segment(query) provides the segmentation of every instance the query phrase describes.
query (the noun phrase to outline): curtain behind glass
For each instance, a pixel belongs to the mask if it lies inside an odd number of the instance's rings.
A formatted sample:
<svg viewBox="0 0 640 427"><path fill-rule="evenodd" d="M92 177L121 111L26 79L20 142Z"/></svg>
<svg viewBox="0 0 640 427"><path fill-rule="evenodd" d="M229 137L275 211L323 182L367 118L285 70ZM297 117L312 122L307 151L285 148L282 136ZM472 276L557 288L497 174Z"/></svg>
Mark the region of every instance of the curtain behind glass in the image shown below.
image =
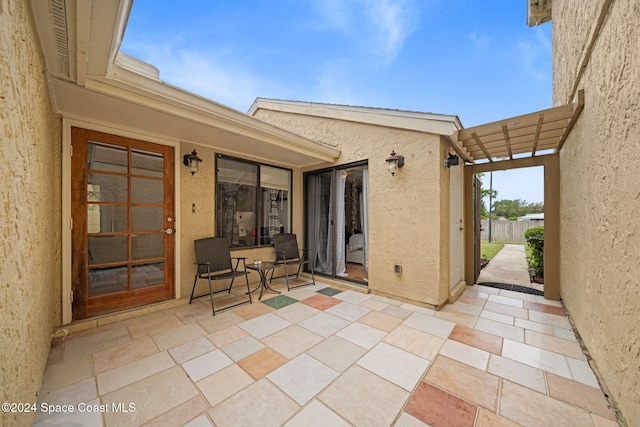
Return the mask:
<svg viewBox="0 0 640 427"><path fill-rule="evenodd" d="M332 209L332 213L335 212L335 229L337 229L335 245L336 275L341 276L346 276L345 247L346 213L345 210L345 195L346 179L347 175L346 171L337 171L335 190L335 197L332 197L332 201L335 200L335 209Z"/></svg>
<svg viewBox="0 0 640 427"><path fill-rule="evenodd" d="M316 174L307 177L307 213L308 217L307 236L307 240L314 266L314 271L328 274L332 274L332 267L327 256L327 233L330 232L329 227L329 195L327 189L331 188L325 184L331 183L330 174Z"/></svg>
<svg viewBox="0 0 640 427"><path fill-rule="evenodd" d="M280 218L278 206L277 201L280 190L269 188L268 191L270 206L268 218L269 238L270 243L274 243L274 236L280 233Z"/></svg>
<svg viewBox="0 0 640 427"><path fill-rule="evenodd" d="M224 182L220 184L224 191L224 235L227 239L231 247L239 243L239 232L238 223L236 219L236 213L237 209L236 196L239 186L238 184L233 184Z"/></svg>
<svg viewBox="0 0 640 427"><path fill-rule="evenodd" d="M362 232L364 236L364 263L365 271L368 272L368 167L364 166L362 172L362 191L360 195L360 208L361 222Z"/></svg>

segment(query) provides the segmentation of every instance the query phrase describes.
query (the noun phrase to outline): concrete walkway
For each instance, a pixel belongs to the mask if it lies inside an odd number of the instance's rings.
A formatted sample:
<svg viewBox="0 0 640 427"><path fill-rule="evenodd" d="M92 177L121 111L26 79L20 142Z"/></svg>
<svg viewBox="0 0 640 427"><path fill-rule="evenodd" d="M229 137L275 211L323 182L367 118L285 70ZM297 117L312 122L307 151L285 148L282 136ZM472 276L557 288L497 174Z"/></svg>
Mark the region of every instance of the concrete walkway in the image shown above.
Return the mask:
<svg viewBox="0 0 640 427"><path fill-rule="evenodd" d="M510 284L528 287L532 287L542 291L542 285L533 284L530 281L526 256L525 245L513 244L505 244L504 246L481 272L476 283L481 283L485 282Z"/></svg>

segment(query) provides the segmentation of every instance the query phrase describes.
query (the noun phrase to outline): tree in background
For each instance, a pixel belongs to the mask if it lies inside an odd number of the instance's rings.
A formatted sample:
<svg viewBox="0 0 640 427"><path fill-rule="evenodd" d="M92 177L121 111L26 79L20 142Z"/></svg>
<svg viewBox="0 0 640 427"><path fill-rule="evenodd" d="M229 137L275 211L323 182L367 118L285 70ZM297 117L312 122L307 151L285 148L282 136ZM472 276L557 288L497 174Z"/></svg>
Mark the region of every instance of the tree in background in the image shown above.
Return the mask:
<svg viewBox="0 0 640 427"><path fill-rule="evenodd" d="M502 200L494 202L493 216L494 218L503 217L510 219L514 219L532 213L544 213L544 207L543 203L529 203L519 199L515 200Z"/></svg>
<svg viewBox="0 0 640 427"><path fill-rule="evenodd" d="M488 210L485 203L485 200L491 197L494 201L497 197L498 191L494 189L492 190L485 188L481 188L481 219L488 219L489 215ZM476 175L478 175L482 180L484 176L484 173L480 173Z"/></svg>
<svg viewBox="0 0 640 427"><path fill-rule="evenodd" d="M491 190L482 188L481 191L481 219L488 219L489 215L488 210L486 207L485 202L485 198L489 198L489 197L492 192L492 199L493 197L494 201L498 194L497 190L492 190L491 192L489 191ZM495 202L494 205L495 207ZM495 213L494 216L495 218Z"/></svg>

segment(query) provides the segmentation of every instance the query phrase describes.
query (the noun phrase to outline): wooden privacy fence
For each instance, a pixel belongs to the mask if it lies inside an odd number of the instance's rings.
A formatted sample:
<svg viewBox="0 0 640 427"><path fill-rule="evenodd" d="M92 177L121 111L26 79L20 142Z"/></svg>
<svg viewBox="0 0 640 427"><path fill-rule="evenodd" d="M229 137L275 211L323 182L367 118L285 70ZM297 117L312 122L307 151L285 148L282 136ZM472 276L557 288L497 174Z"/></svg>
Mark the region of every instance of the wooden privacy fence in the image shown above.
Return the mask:
<svg viewBox="0 0 640 427"><path fill-rule="evenodd" d="M500 220L492 220L492 241L501 242L522 243L526 243L526 239L524 237L524 233L527 229L542 226L544 226L544 220L524 220L520 221ZM489 221L483 219L481 222L482 231L481 236L481 240L485 241L489 241Z"/></svg>

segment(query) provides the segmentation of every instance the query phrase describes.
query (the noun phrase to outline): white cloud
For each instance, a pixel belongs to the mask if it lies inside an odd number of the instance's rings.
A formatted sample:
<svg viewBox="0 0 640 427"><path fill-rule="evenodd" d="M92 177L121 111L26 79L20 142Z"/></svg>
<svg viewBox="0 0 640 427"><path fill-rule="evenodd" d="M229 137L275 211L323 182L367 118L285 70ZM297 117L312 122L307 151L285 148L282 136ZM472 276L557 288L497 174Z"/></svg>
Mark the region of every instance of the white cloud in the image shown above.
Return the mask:
<svg viewBox="0 0 640 427"><path fill-rule="evenodd" d="M478 50L483 50L489 47L489 37L485 34L480 34L473 32L475 33L471 33L470 38L472 42Z"/></svg>
<svg viewBox="0 0 640 427"><path fill-rule="evenodd" d="M334 0L315 0L314 4L319 15L320 22L318 26L322 29L337 30L355 42L361 51L367 54L373 54L376 60L386 65L392 62L401 50L405 41L417 28L420 18L420 14L414 0L358 0L354 1Z"/></svg>
<svg viewBox="0 0 640 427"><path fill-rule="evenodd" d="M354 3L343 0L315 0L313 3L319 15L320 20L318 23L319 27L323 29L337 29L345 33L350 33L353 21L354 7Z"/></svg>
<svg viewBox="0 0 640 427"><path fill-rule="evenodd" d="M540 81L545 81L549 80L550 67L549 67L551 47L551 41L547 35L540 29L536 27L536 36L534 41L518 41L517 46L519 65L526 74Z"/></svg>
<svg viewBox="0 0 640 427"><path fill-rule="evenodd" d="M405 40L409 36L416 30L417 24L419 19L419 15L411 0L364 0L365 15L369 18L369 22L373 25L373 38L379 54L392 61L402 48Z"/></svg>
<svg viewBox="0 0 640 427"><path fill-rule="evenodd" d="M221 45L198 46L188 42L189 36L185 33L155 34L141 34L136 38L129 36L127 53L159 68L161 80L201 96L245 112L257 96L357 105L365 103L363 90L369 92L358 84L364 71L373 66L389 66L402 49L407 38L416 30L420 15L414 0L313 0L314 19L319 20L307 27L341 37L343 41L330 57L309 57L305 65L308 74L301 76L301 81L279 81L277 76L267 77L264 70L251 59L241 58L236 50ZM296 58L291 58L292 64L296 64Z"/></svg>
<svg viewBox="0 0 640 427"><path fill-rule="evenodd" d="M344 59L331 62L323 66L319 73L315 74L315 85L309 95L313 101L336 104L354 105L358 105L358 98L353 92L353 83L351 80L351 67L348 60Z"/></svg>
<svg viewBox="0 0 640 427"><path fill-rule="evenodd" d="M163 44L151 44L137 43L133 45L136 52L130 54L153 65L160 70L160 79L165 82L227 106L243 111L248 109L257 96L266 97L272 97L277 93L281 94L287 91L280 83L269 81L259 76L259 70L253 71L239 64L231 52L223 48L212 51L205 51L176 48L170 40Z"/></svg>

